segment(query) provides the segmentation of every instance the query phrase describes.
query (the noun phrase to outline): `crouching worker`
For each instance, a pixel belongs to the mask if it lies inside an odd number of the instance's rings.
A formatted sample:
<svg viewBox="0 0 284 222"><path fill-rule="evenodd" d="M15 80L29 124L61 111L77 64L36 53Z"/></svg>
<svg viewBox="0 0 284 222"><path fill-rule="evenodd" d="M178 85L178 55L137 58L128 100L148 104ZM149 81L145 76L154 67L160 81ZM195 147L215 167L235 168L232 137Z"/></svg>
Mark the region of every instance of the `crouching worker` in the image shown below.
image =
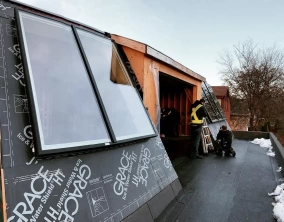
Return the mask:
<svg viewBox="0 0 284 222"><path fill-rule="evenodd" d="M235 157L236 156L236 152L234 150L231 145L232 145L232 132L228 130L226 125L222 125L222 126L217 135L217 141L219 145L219 146L217 150L217 155L222 156L223 156L223 152L225 152L225 156L231 156Z"/></svg>

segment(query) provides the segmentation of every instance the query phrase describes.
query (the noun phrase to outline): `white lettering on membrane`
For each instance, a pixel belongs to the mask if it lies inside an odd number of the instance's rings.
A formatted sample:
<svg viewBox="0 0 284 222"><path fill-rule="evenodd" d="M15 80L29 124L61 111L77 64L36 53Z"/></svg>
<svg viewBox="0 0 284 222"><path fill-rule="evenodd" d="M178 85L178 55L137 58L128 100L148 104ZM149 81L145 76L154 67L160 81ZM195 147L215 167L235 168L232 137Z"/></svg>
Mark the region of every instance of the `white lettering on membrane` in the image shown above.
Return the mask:
<svg viewBox="0 0 284 222"><path fill-rule="evenodd" d="M24 72L22 63L20 63L17 65L14 66L18 69L17 70L13 75L12 73L12 77L16 80L19 81L22 86L26 86L24 82L23 83L24 76Z"/></svg>
<svg viewBox="0 0 284 222"><path fill-rule="evenodd" d="M38 172L36 177L31 181L30 187L31 191L29 192L25 192L24 195L25 201L21 202L17 204L13 211L13 215L9 217L8 222L36 222L40 216L45 206L55 187L56 186L62 186L65 175L58 169L55 174L50 174L48 170L43 173L43 165ZM91 169L85 164L81 165L82 160L79 159L76 164L67 182L63 192L57 204L57 208L55 210L51 205L43 216L45 222L51 222L59 220L59 221L70 222L74 221L74 216L78 213L79 209L79 199L83 197L82 191L87 187L87 181L91 176Z"/></svg>
<svg viewBox="0 0 284 222"><path fill-rule="evenodd" d="M116 195L121 196L122 194L122 199L126 200L128 187L129 185L131 174L133 166L133 163L137 161L137 155L133 152L130 154L124 150L123 151L122 156L120 160L120 166L118 167L119 173L117 173L115 180L116 180L113 185L113 189Z"/></svg>
<svg viewBox="0 0 284 222"><path fill-rule="evenodd" d="M136 174L133 175L132 182L136 187L138 187L140 182L143 186L147 186L147 180L149 175L148 172L151 155L151 153L149 149L148 148L144 148L144 146L142 146L140 156L138 165L137 169Z"/></svg>
<svg viewBox="0 0 284 222"><path fill-rule="evenodd" d="M8 50L12 53L18 58L21 59L20 49L19 44L15 44L13 47L9 47Z"/></svg>
<svg viewBox="0 0 284 222"><path fill-rule="evenodd" d="M83 195L81 191L85 189L87 186L87 180L90 178L91 174L91 169L85 164L80 166L80 168L74 168L78 173L74 179L74 174L71 174L71 175L66 186L67 187L71 189L71 193L68 189L65 188L63 193L60 198L60 200L57 204L58 210L57 212L54 208L50 207L48 212L47 213L48 215L43 219L47 222L53 222L57 218L59 221L70 222L74 221L74 217L77 213L79 209L79 204L78 199L83 197ZM71 181L73 181L72 186L70 186L70 180Z"/></svg>
<svg viewBox="0 0 284 222"><path fill-rule="evenodd" d="M32 215L35 209L34 208L34 202L36 199L41 200L42 203L46 203L46 201L50 195L54 187L53 183L54 181L54 176L57 177L64 177L64 175L60 172L59 168L57 171L54 175L52 174L48 175L50 171L46 170L44 173L43 170L44 166L42 166L37 173L37 176L32 179L30 186L31 192L25 192L24 195L25 201L17 204L13 211L13 215L8 219L8 222L16 221L19 222L26 222L28 221L28 217L32 217L30 221L36 221L36 220L39 216L43 208L43 204L40 204L36 211L37 212L33 215ZM36 181L38 185L39 184L36 189L34 185ZM13 220L16 218L18 220Z"/></svg>

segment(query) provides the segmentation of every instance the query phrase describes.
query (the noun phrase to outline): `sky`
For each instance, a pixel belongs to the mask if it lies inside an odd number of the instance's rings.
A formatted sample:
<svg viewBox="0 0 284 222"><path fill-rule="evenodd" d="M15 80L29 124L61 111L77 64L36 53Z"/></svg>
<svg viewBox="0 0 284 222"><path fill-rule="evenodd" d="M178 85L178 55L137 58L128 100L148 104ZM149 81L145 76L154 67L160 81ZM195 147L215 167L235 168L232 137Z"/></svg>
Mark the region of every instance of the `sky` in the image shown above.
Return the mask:
<svg viewBox="0 0 284 222"><path fill-rule="evenodd" d="M52 12L93 27L113 34L117 34L146 44L165 54L195 72L205 77L208 83L213 86L219 85L223 85L219 71L221 67L217 62L220 54L226 49L232 49L233 45L237 44L250 38L256 43L267 45L271 45L275 43L280 47L284 47L284 30L283 26L284 16L283 10L284 6L284 0L174 0L85 0L19 0L21 2Z"/></svg>

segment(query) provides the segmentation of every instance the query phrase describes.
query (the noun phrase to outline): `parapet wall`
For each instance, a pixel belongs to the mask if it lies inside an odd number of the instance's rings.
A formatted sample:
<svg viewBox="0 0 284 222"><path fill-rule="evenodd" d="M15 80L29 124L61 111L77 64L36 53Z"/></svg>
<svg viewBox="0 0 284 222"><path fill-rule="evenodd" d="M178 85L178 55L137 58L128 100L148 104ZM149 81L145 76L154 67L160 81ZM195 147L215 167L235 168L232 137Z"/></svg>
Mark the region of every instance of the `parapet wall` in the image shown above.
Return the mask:
<svg viewBox="0 0 284 222"><path fill-rule="evenodd" d="M265 132L255 131L233 131L234 136L236 139L247 140L254 140L256 138L261 138L268 139L270 138L269 133Z"/></svg>
<svg viewBox="0 0 284 222"><path fill-rule="evenodd" d="M269 138L271 141L273 148L274 153L275 151L275 157L277 161L279 166L282 166L283 169L284 165L284 151L283 147L280 143L276 137L273 133L269 133ZM284 176L284 172L282 171L281 172L283 178Z"/></svg>

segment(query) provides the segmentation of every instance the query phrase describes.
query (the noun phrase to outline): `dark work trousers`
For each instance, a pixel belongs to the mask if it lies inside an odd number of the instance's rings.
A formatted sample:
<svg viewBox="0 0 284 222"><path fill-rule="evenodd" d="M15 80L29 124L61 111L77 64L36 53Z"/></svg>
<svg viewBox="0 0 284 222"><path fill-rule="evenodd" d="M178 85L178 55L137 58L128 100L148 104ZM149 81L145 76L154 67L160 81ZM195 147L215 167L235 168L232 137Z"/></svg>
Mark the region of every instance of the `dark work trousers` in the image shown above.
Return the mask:
<svg viewBox="0 0 284 222"><path fill-rule="evenodd" d="M193 157L199 155L198 150L201 137L202 125L203 124L191 124L191 152L190 156Z"/></svg>

